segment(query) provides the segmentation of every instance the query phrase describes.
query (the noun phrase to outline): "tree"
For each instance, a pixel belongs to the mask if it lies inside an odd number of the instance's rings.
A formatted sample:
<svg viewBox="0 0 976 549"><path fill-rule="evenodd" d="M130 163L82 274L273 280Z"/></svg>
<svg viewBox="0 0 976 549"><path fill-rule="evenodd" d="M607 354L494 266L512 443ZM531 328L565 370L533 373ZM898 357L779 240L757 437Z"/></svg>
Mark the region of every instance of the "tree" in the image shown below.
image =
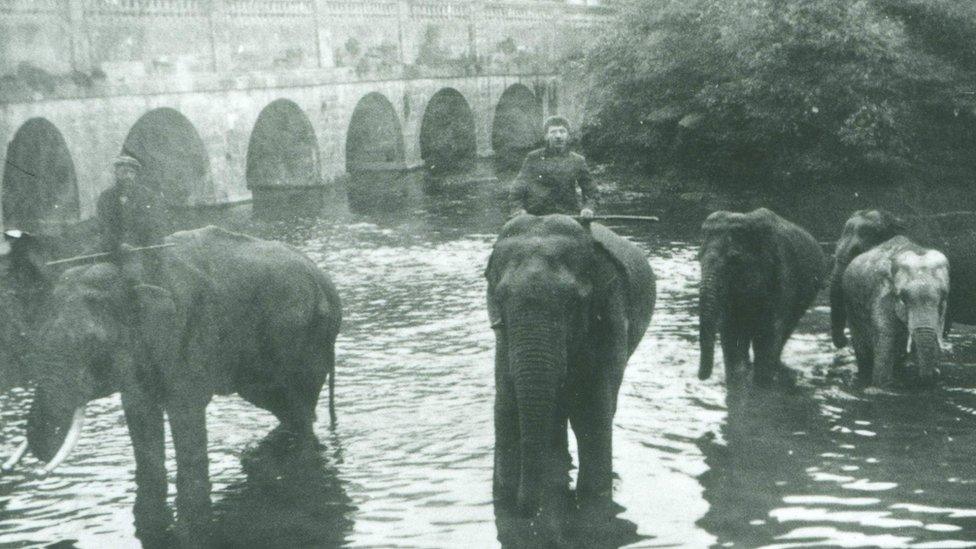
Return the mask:
<svg viewBox="0 0 976 549"><path fill-rule="evenodd" d="M976 64L976 8L961 8L946 0L808 0L642 0L623 5L619 24L609 29L587 57L586 70L592 80L602 82L589 95L586 141L590 154L607 159L645 159L644 167L702 171L730 179L777 182L792 178L807 181L847 179L890 181L934 161L955 163L960 170L974 154L959 148L946 156L945 117L968 113L953 131L972 133L973 97L958 93L963 88L974 88L973 68ZM966 45L963 49L947 47L941 25L965 14L970 24L953 23L954 39Z"/></svg>

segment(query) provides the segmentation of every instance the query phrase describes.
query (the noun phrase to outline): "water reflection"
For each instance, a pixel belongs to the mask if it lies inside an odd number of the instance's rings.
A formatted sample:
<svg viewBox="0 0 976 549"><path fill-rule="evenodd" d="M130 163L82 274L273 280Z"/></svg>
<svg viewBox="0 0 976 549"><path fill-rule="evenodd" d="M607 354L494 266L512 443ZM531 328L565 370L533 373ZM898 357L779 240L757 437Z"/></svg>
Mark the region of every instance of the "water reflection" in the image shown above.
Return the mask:
<svg viewBox="0 0 976 549"><path fill-rule="evenodd" d="M567 501L561 507L559 515L530 518L521 517L509 508L496 504L494 508L497 539L504 549L558 549L614 549L640 541L649 541L649 537L638 534L636 524L618 515L626 510L615 503L605 507L576 508Z"/></svg>
<svg viewBox="0 0 976 549"><path fill-rule="evenodd" d="M336 439L329 440L327 451L315 442L296 443L273 432L255 447L245 452L241 461L246 478L225 488L221 499L215 505L215 542L218 547L316 547L325 548L346 546L353 525L352 513L356 510L337 471L342 461L342 451Z"/></svg>
<svg viewBox="0 0 976 549"><path fill-rule="evenodd" d="M697 523L718 538L716 545L732 544L751 547L767 543L786 532L787 527L770 518L770 514L781 505L783 493L806 493L805 486L809 479L806 472L818 455L810 449L810 440L822 438L827 429L808 391L780 391L757 389L746 383L728 387L726 399L727 417L718 437L703 437L697 442L709 469L698 477L704 489L703 495L710 505L708 511Z"/></svg>
<svg viewBox="0 0 976 549"><path fill-rule="evenodd" d="M717 546L780 547L836 546L847 547L972 547L976 516L971 493L976 475L968 445L974 441L971 427L976 405L976 391L958 387L927 392L893 393L859 390L851 380L838 385L839 376L829 380L810 371L809 384L792 392L759 390L749 387L730 387L726 400L728 416L718 439L698 442L709 470L699 476L710 509L697 523L717 537Z"/></svg>

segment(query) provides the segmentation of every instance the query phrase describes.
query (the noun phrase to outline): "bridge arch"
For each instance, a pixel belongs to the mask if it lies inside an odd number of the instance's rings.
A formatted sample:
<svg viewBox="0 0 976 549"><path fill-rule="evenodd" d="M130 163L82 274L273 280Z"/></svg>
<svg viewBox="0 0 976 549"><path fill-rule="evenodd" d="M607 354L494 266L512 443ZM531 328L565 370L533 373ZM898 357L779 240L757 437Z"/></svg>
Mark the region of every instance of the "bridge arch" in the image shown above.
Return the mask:
<svg viewBox="0 0 976 549"><path fill-rule="evenodd" d="M143 164L142 181L146 185L161 192L168 206L178 206L203 204L213 197L209 158L204 142L190 120L174 108L165 107L152 110L141 116L131 128L121 151L138 159Z"/></svg>
<svg viewBox="0 0 976 549"><path fill-rule="evenodd" d="M501 96L496 106L492 125L491 142L492 148L496 155L520 155L537 146L542 140L542 106L540 101L530 89L522 84L517 83L508 87Z"/></svg>
<svg viewBox="0 0 976 549"><path fill-rule="evenodd" d="M76 221L80 215L79 198L75 166L63 135L54 124L44 118L37 117L27 120L17 131L7 147L0 197L4 226L10 228L15 227L31 230L39 230L43 225Z"/></svg>
<svg viewBox="0 0 976 549"><path fill-rule="evenodd" d="M315 132L310 120L298 105L288 99L276 99L263 108L256 121L249 140L246 156L246 181L248 189L278 186L308 186L321 184L319 151Z"/></svg>
<svg viewBox="0 0 976 549"><path fill-rule="evenodd" d="M451 168L460 162L474 157L476 153L475 121L472 109L462 94L454 88L442 88L433 95L428 102L421 122L420 137L420 155L429 169L433 170Z"/></svg>
<svg viewBox="0 0 976 549"><path fill-rule="evenodd" d="M346 156L346 168L349 173L384 169L397 169L403 167L405 158L403 135L400 122L394 107L386 97L379 92L371 92L361 98L354 109L347 132L345 152Z"/></svg>

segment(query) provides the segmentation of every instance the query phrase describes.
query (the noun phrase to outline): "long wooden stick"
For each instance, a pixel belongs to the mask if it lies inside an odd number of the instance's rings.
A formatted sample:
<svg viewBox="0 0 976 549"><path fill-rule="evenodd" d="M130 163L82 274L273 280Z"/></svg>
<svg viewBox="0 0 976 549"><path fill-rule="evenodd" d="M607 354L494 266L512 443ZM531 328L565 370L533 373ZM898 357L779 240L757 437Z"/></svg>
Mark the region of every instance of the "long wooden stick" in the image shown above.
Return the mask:
<svg viewBox="0 0 976 549"><path fill-rule="evenodd" d="M103 252L101 253L91 254L50 261L44 264L47 266L51 266L60 265L77 262L82 262L101 259L106 259L113 255L111 252ZM160 244L143 247L131 248L126 251L130 252L139 252L172 247L176 244Z"/></svg>
<svg viewBox="0 0 976 549"><path fill-rule="evenodd" d="M578 221L633 221L654 222L658 222L661 220L655 216L623 215L596 215L586 218L578 215L576 216L571 216Z"/></svg>

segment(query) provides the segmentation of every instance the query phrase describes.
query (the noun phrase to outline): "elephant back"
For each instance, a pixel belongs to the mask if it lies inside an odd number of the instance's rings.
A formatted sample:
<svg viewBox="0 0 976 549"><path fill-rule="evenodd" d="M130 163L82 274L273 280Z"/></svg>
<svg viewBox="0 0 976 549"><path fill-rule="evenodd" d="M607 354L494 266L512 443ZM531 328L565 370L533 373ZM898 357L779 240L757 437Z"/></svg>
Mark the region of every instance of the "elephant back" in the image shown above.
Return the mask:
<svg viewBox="0 0 976 549"><path fill-rule="evenodd" d="M808 232L799 226L787 221L791 227L790 230L792 234L791 240L798 263L801 269L801 273L806 275L809 279L809 283L817 290L825 288L828 283L830 263L819 242Z"/></svg>
<svg viewBox="0 0 976 549"><path fill-rule="evenodd" d="M594 222L590 224L591 233L596 243L606 251L616 262L626 279L628 292L627 299L629 330L629 347L628 352L632 353L643 336L650 323L656 299L656 278L645 254L638 246L618 235L603 225Z"/></svg>

